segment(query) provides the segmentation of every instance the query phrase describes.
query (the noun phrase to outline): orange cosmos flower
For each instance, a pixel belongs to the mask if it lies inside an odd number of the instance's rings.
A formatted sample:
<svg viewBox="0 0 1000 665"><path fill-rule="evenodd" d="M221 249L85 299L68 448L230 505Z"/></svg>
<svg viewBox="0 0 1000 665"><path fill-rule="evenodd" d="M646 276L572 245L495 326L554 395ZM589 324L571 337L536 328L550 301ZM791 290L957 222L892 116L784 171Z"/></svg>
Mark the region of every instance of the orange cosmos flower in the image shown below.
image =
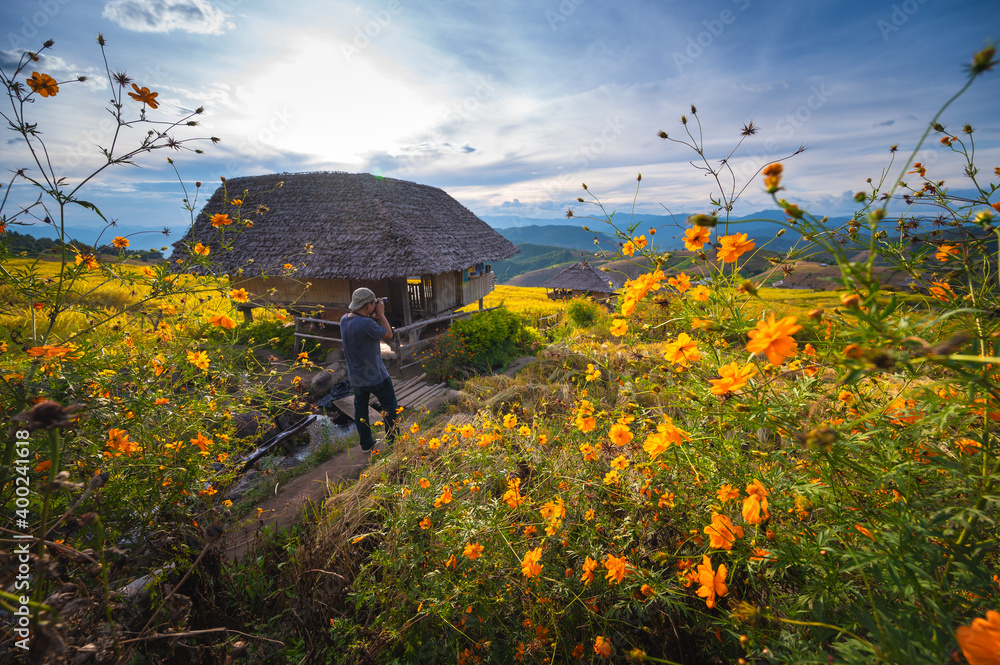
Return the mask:
<svg viewBox="0 0 1000 665"><path fill-rule="evenodd" d="M627 322L623 319L614 319L611 326L610 331L611 334L618 337L624 336L628 330L628 326Z"/></svg>
<svg viewBox="0 0 1000 665"><path fill-rule="evenodd" d="M939 247L935 255L935 258L941 261L947 261L951 256L958 255L960 251L960 247L956 245L942 244Z"/></svg>
<svg viewBox="0 0 1000 665"><path fill-rule="evenodd" d="M462 554L471 560L474 560L482 556L484 549L478 542L474 543L467 543Z"/></svg>
<svg viewBox="0 0 1000 665"><path fill-rule="evenodd" d="M692 251L699 251L710 239L711 228L707 227L695 226L685 231L683 241L687 250Z"/></svg>
<svg viewBox="0 0 1000 665"><path fill-rule="evenodd" d="M698 350L697 341L692 338L686 333L680 333L675 341L668 344L665 350L665 359L674 364L680 365L682 367L688 367L693 362L700 360L701 356Z"/></svg>
<svg viewBox="0 0 1000 665"><path fill-rule="evenodd" d="M588 433L596 427L596 418L590 415L578 414L575 421L576 426L582 433Z"/></svg>
<svg viewBox="0 0 1000 665"><path fill-rule="evenodd" d="M773 313L770 313L767 320L758 321L756 329L748 332L748 336L751 340L746 347L748 352L755 353L763 352L771 364L776 366L781 364L787 356L795 355L797 348L797 342L790 336L802 329L802 325L796 324L796 316L787 316L776 322Z"/></svg>
<svg viewBox="0 0 1000 665"><path fill-rule="evenodd" d="M729 517L715 513L713 513L711 524L705 527L703 532L710 536L710 547L718 549L731 550L736 538L743 538L743 531L742 527L733 525Z"/></svg>
<svg viewBox="0 0 1000 665"><path fill-rule="evenodd" d="M742 514L745 521L749 524L759 524L769 518L767 491L760 481L755 479L746 488L747 496L744 500L742 510Z"/></svg>
<svg viewBox="0 0 1000 665"><path fill-rule="evenodd" d="M932 285L929 289L930 294L937 299L945 302L954 298L955 294L950 285L945 282L939 281L933 281Z"/></svg>
<svg viewBox="0 0 1000 665"><path fill-rule="evenodd" d="M755 241L749 240L747 234L743 233L736 234L719 238L720 246L717 257L719 261L728 262L734 262L738 260L741 255L755 248Z"/></svg>
<svg viewBox="0 0 1000 665"><path fill-rule="evenodd" d="M157 109L159 103L155 100L159 93L151 92L147 87L139 87L133 82L132 87L134 91L127 94L134 100L147 105L153 109Z"/></svg>
<svg viewBox="0 0 1000 665"><path fill-rule="evenodd" d="M676 289L677 291L682 293L688 290L691 286L690 281L690 277L684 273L680 273L675 276L668 279L668 284Z"/></svg>
<svg viewBox="0 0 1000 665"><path fill-rule="evenodd" d="M199 431L196 437L191 439L190 440L191 445L199 447L200 454L207 457L207 447L213 444L213 440L207 438Z"/></svg>
<svg viewBox="0 0 1000 665"><path fill-rule="evenodd" d="M204 256L208 256L210 252L210 247L206 246L201 243L197 243L192 249L193 253Z"/></svg>
<svg viewBox="0 0 1000 665"><path fill-rule="evenodd" d="M228 214L224 213L218 213L211 216L211 225L216 228L232 224L232 220Z"/></svg>
<svg viewBox="0 0 1000 665"><path fill-rule="evenodd" d="M501 498L510 508L516 508L525 501L519 490L521 479L516 477L508 480L508 489Z"/></svg>
<svg viewBox="0 0 1000 665"><path fill-rule="evenodd" d="M209 323L215 326L222 327L226 329L233 329L236 327L236 323L230 318L220 313L209 318Z"/></svg>
<svg viewBox="0 0 1000 665"><path fill-rule="evenodd" d="M711 392L715 395L722 395L739 390L745 387L749 379L754 376L757 372L756 366L751 363L747 363L741 367L738 362L734 362L719 367L720 379L709 379L713 386Z"/></svg>
<svg viewBox="0 0 1000 665"><path fill-rule="evenodd" d="M609 430L608 437L615 446L621 447L626 445L632 441L633 435L628 426L620 423L615 423Z"/></svg>
<svg viewBox="0 0 1000 665"><path fill-rule="evenodd" d="M697 572L699 587L697 591L697 595L705 598L707 607L711 609L715 606L717 597L727 595L728 589L725 583L727 574L727 570L724 564L720 564L718 570L713 570L710 559L707 555L703 555L703 562L697 566Z"/></svg>
<svg viewBox="0 0 1000 665"><path fill-rule="evenodd" d="M875 538L870 530L863 526L859 524L855 524L855 528L858 532L867 537L873 541L875 541Z"/></svg>
<svg viewBox="0 0 1000 665"><path fill-rule="evenodd" d="M974 618L970 626L960 626L956 631L956 637L963 654L970 665L1000 665L1000 612L991 610L986 613L986 618Z"/></svg>
<svg viewBox="0 0 1000 665"><path fill-rule="evenodd" d="M33 72L32 76L26 80L32 91L43 97L55 96L60 91L57 82L49 75L36 72Z"/></svg>
<svg viewBox="0 0 1000 665"><path fill-rule="evenodd" d="M587 556L582 567L583 572L581 576L581 579L586 586L592 583L594 579L594 572L598 565L598 561Z"/></svg>
<svg viewBox="0 0 1000 665"><path fill-rule="evenodd" d="M85 253L78 253L75 258L75 265L79 265L83 264L89 270L97 270L100 266L94 255Z"/></svg>
<svg viewBox="0 0 1000 665"><path fill-rule="evenodd" d="M129 440L129 436L126 430L113 428L108 431L108 441L106 446L117 452L115 456L123 454L130 456L133 452L137 452L139 448L138 444Z"/></svg>
<svg viewBox="0 0 1000 665"><path fill-rule="evenodd" d="M240 303L244 303L248 301L248 294L246 290L242 288L234 290L233 289L230 293L231 298L235 301Z"/></svg>
<svg viewBox="0 0 1000 665"><path fill-rule="evenodd" d="M432 522L429 516L425 516L419 523L419 527L420 526L422 530L427 530L432 526Z"/></svg>
<svg viewBox="0 0 1000 665"><path fill-rule="evenodd" d="M123 237L115 236L113 242L113 246L120 249L127 248L130 243L128 239Z"/></svg>
<svg viewBox="0 0 1000 665"><path fill-rule="evenodd" d="M615 583L620 584L625 576L629 573L629 565L625 557L618 557L608 554L604 564L607 570L606 579L611 583Z"/></svg>
<svg viewBox="0 0 1000 665"><path fill-rule="evenodd" d="M434 507L438 508L453 501L452 492L450 486L445 486L443 490L441 495L434 502Z"/></svg>
<svg viewBox="0 0 1000 665"><path fill-rule="evenodd" d="M589 363L587 367L587 371L585 375L586 382L590 382L598 379L602 374L600 370L595 368L594 365Z"/></svg>
<svg viewBox="0 0 1000 665"><path fill-rule="evenodd" d="M740 495L739 490L728 484L723 484L717 492L716 494L719 501L724 504L728 502L729 500L738 499Z"/></svg>
<svg viewBox="0 0 1000 665"><path fill-rule="evenodd" d="M524 556L521 563L522 574L526 578L536 577L540 574L543 564L539 563L542 552L542 546L528 551Z"/></svg>
<svg viewBox="0 0 1000 665"><path fill-rule="evenodd" d="M612 652L612 647L610 641L601 636L597 636L594 645L594 650L598 657L605 659L609 658Z"/></svg>
<svg viewBox="0 0 1000 665"><path fill-rule="evenodd" d="M776 193L780 188L780 182L784 166L780 163L773 163L768 165L763 169L764 181L767 193Z"/></svg>
<svg viewBox="0 0 1000 665"><path fill-rule="evenodd" d="M670 445L679 445L685 441L690 441L690 435L686 432L676 427L669 416L664 416L664 421L657 425L657 431L648 435L643 445L643 450L649 454L651 459L655 459L660 454L666 451Z"/></svg>

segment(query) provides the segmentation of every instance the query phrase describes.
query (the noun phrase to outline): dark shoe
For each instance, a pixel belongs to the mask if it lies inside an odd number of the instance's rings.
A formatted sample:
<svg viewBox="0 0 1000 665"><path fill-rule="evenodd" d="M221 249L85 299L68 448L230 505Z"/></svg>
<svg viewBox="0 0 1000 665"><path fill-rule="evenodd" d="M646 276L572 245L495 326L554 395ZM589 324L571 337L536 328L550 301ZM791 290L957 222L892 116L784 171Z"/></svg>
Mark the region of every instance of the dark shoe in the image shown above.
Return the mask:
<svg viewBox="0 0 1000 665"><path fill-rule="evenodd" d="M361 446L361 448L363 452L369 452L375 448L376 443L374 439L373 439L370 445L366 447L364 443L362 441Z"/></svg>

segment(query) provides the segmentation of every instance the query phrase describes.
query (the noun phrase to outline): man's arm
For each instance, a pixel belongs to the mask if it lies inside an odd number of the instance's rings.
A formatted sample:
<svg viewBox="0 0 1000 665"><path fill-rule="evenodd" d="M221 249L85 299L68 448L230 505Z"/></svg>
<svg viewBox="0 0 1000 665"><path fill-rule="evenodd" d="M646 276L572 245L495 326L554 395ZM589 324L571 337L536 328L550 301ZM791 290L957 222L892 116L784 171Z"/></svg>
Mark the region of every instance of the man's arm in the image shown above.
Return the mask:
<svg viewBox="0 0 1000 665"><path fill-rule="evenodd" d="M387 342L393 339L393 332L391 326L385 317L384 304L381 299L377 299L376 302L375 316L379 324L386 330L386 334L383 336L382 340Z"/></svg>

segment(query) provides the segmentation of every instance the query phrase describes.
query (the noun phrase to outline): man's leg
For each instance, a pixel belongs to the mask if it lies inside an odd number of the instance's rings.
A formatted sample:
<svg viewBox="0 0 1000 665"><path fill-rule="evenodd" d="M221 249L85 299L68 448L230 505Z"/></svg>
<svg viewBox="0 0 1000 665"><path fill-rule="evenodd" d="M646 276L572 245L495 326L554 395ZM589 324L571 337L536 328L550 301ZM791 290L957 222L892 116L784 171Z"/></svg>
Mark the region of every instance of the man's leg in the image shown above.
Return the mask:
<svg viewBox="0 0 1000 665"><path fill-rule="evenodd" d="M368 421L369 417L369 401L372 391L372 387L354 387L354 399L355 421L359 436L362 450L366 452L371 450L375 446L375 441L372 435L370 425Z"/></svg>
<svg viewBox="0 0 1000 665"><path fill-rule="evenodd" d="M385 439L388 445L392 445L395 441L398 432L396 424L397 418L397 402L391 378L389 378L372 391L379 403L381 409L384 415L384 420L386 436Z"/></svg>

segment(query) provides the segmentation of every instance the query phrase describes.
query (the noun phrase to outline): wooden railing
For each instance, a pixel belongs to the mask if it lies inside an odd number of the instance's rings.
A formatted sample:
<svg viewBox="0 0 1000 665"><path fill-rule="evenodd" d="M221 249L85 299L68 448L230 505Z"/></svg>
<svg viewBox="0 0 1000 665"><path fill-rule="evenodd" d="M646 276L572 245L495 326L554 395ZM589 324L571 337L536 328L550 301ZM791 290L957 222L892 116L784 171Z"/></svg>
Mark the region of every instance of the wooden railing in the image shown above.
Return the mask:
<svg viewBox="0 0 1000 665"><path fill-rule="evenodd" d="M402 376L404 369L419 364L419 360L404 364L404 353L415 347L439 335L421 339L421 332L429 326L451 321L458 318L467 318L478 313L498 308L494 307L469 312L454 312L450 314L430 319L418 321L406 326L395 328L393 338L390 343L396 355L398 375ZM343 348L343 341L339 336L340 322L304 317L295 317L295 327L293 351L297 356L301 348L301 340L312 339L328 343L333 343L339 348ZM318 324L322 329L327 327L336 328L336 336L311 334L302 332L302 323L311 324ZM400 341L405 333L410 341L406 343Z"/></svg>

